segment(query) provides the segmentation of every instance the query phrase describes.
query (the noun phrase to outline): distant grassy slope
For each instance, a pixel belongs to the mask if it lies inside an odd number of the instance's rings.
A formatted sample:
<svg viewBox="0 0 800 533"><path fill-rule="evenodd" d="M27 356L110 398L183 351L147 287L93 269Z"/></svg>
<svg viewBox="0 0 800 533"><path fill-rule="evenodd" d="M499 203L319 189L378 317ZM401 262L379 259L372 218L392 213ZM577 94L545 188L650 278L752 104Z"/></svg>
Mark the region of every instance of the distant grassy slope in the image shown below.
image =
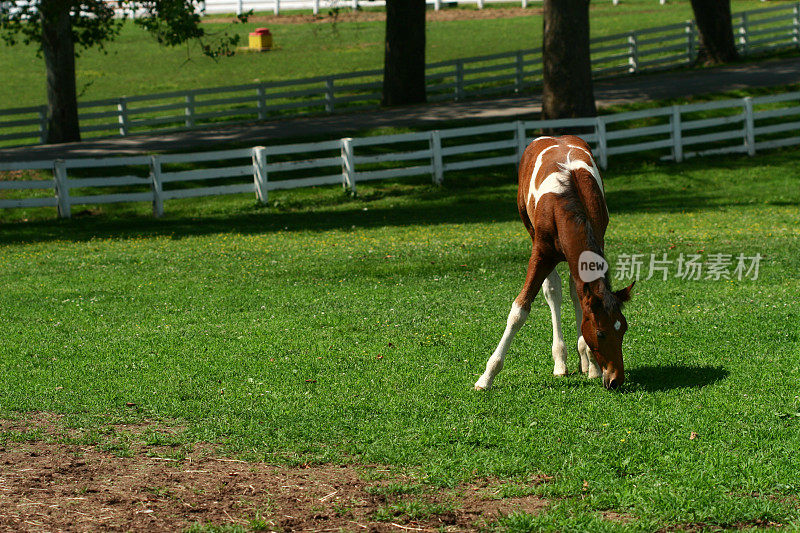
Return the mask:
<svg viewBox="0 0 800 533"><path fill-rule="evenodd" d="M201 56L198 50L162 48L144 32L128 24L115 42L108 44L107 54L96 50L84 51L77 63L77 81L81 100L87 100L183 89L248 83L260 80L279 80L378 68L382 66L384 25L383 21L340 22L336 24L284 24L280 16L234 28L246 39L247 33L257 26L268 26L273 32L277 49L271 53L257 54L244 53L217 62ZM542 21L537 9L529 9L529 16L478 20L430 21L427 27L427 58L429 62L536 47L541 43ZM45 81L43 61L37 57L34 46L8 47L0 43L0 109L41 104L45 102ZM682 1L660 6L656 0L629 0L615 7L609 2L595 2L592 8L592 35L599 36L682 21L692 17L689 3ZM736 0L731 4L735 12L764 6L758 0ZM212 24L213 31L223 31L227 24Z"/></svg>

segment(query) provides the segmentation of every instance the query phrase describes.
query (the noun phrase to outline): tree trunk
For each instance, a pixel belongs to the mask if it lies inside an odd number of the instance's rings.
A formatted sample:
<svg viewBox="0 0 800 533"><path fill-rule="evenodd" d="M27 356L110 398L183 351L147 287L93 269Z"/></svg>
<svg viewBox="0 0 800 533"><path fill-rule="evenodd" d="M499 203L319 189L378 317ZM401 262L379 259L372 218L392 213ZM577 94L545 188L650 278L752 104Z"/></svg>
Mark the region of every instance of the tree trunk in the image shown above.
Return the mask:
<svg viewBox="0 0 800 533"><path fill-rule="evenodd" d="M596 116L596 109L593 91L589 42L589 0L544 0L543 62L542 119L551 119Z"/></svg>
<svg viewBox="0 0 800 533"><path fill-rule="evenodd" d="M80 141L75 74L75 54L70 17L70 3L65 0L43 0L40 5L40 17L42 28L42 47L47 71L47 127L46 143L63 143Z"/></svg>
<svg viewBox="0 0 800 533"><path fill-rule="evenodd" d="M698 54L698 61L713 64L725 63L737 60L739 56L735 46L733 34L730 0L690 0L700 34L701 48Z"/></svg>
<svg viewBox="0 0 800 533"><path fill-rule="evenodd" d="M384 71L382 97L382 105L387 106L420 103L426 102L425 67L425 15L426 5L425 0L386 0L386 26Z"/></svg>

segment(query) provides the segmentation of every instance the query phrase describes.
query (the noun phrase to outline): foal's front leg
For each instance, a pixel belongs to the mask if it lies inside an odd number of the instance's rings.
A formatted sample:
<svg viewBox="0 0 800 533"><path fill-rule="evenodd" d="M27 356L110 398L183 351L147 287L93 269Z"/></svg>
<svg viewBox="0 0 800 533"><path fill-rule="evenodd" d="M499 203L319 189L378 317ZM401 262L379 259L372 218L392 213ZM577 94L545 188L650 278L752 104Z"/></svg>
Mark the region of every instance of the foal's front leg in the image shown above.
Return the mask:
<svg viewBox="0 0 800 533"><path fill-rule="evenodd" d="M561 279L555 267L545 280L542 286L542 291L551 312L551 316L553 332L552 354L554 361L554 367L553 374L556 376L565 376L567 373L566 361L567 363L567 350L565 345L561 323L562 288Z"/></svg>
<svg viewBox="0 0 800 533"><path fill-rule="evenodd" d="M588 373L589 378L602 377L602 372L583 337L581 330L582 316L582 311L579 299L577 293L576 285L573 277L570 274L570 294L575 311L577 335L578 340L577 345L580 361L580 368L582 373Z"/></svg>
<svg viewBox="0 0 800 533"><path fill-rule="evenodd" d="M507 321L506 327L502 337L497 347L487 362L485 371L475 384L475 390L487 390L491 388L493 380L503 367L505 356L514 337L524 323L530 311L532 301L540 289L544 280L554 267L554 263L546 259L540 248L535 245L530 259L525 282L520 293L513 303Z"/></svg>

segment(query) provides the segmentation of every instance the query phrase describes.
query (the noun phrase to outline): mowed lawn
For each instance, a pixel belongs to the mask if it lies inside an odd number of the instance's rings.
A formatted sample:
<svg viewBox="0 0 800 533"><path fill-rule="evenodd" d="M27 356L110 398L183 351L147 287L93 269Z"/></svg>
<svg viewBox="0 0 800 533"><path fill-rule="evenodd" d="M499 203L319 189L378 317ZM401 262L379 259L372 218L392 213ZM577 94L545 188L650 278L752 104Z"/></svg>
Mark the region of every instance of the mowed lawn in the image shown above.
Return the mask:
<svg viewBox="0 0 800 533"><path fill-rule="evenodd" d="M540 295L491 392L471 390L502 332L510 305L522 283L530 242L515 212L513 167L448 177L440 190L420 180L359 186L359 197L351 199L335 188L272 194L269 207L259 207L251 197L214 198L169 204L164 220L150 219L147 207L103 206L103 213L61 222L50 212L0 212L0 305L3 327L0 360L0 416L23 416L28 410L64 413L68 424L99 432L113 421L154 418L186 428L178 442L212 441L245 459L298 463L317 461L389 465L409 469L423 482L446 487L489 474L505 481L504 495L536 492L552 500L549 509L539 516L513 515L496 524L500 530L654 529L682 524L743 527L773 523L800 528L800 344L800 174L797 150L756 156L696 159L683 164L613 163L605 174L611 219L605 247L612 265L624 254L668 254L669 259L692 253L762 255L757 280L681 280L673 263L668 281L641 279L625 312L631 328L625 338L626 384L614 394L582 376L552 377L550 313ZM568 344L576 342L570 304L563 312ZM623 520L605 520L604 510L622 513ZM533 485L530 478L544 474L549 481ZM569 370L577 366L573 348ZM23 436L4 434L0 442Z"/></svg>
<svg viewBox="0 0 800 533"><path fill-rule="evenodd" d="M108 43L104 50L93 49L81 52L76 65L79 100L84 101L161 92L300 78L383 68L385 22L372 20L344 21L320 23L288 24L285 18L259 15L258 20L242 25L210 23L203 28L213 35L226 31L241 35L243 47L247 42L247 34L257 27L269 27L274 36L275 49L268 53L243 53L216 61L203 57L197 46L162 47L144 31L129 22L115 41ZM432 62L540 47L542 30L541 10L533 6L522 16L475 20L464 14L465 20L430 20L426 27L426 60ZM627 0L615 7L608 1L591 3L591 30L594 37L679 22L692 18L689 1L673 1L663 6L652 0ZM37 57L34 45L9 47L0 41L0 71L4 75L0 87L0 109L38 105L46 102L44 61ZM762 8L764 4L757 0L733 0L731 9L738 11ZM295 16L298 12L286 11L287 17ZM466 7L458 11L472 12L474 8Z"/></svg>

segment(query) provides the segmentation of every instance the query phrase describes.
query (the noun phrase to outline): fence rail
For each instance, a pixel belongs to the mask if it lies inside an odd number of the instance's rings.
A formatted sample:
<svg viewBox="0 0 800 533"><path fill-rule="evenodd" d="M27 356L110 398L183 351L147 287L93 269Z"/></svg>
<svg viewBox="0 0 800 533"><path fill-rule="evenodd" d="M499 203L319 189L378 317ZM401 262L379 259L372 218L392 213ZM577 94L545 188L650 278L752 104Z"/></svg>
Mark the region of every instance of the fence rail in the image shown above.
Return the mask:
<svg viewBox="0 0 800 533"><path fill-rule="evenodd" d="M353 108L376 107L380 101L382 70L369 70L329 76L151 94L83 102L78 105L81 133L85 136L125 136L154 131L165 132L267 119L276 116L342 112ZM428 101L450 101L499 93L522 92L542 82L542 56L539 48L427 64L426 72ZM689 64L696 58L699 39L693 21L646 29L597 38L590 41L594 77L622 75ZM733 18L739 52L748 54L780 48L800 48L800 1L735 14ZM46 139L46 105L0 111L0 145L39 144Z"/></svg>
<svg viewBox="0 0 800 533"><path fill-rule="evenodd" d="M294 10L311 10L315 15L319 13L321 9L329 9L339 7L344 7L356 10L362 7L380 7L385 6L385 0L347 0L343 1L329 0L207 0L203 3L205 13L235 13L240 14L248 10L259 11L270 11L277 15L283 11ZM479 9L483 9L486 4L497 3L508 3L508 0L458 0L458 4L475 4ZM445 0L426 0L426 3L438 11L449 1ZM530 4L540 4L543 0L516 0L524 9Z"/></svg>
<svg viewBox="0 0 800 533"><path fill-rule="evenodd" d="M198 12L203 14L220 13L233 13L240 14L251 10L256 12L271 11L278 16L282 11L299 10L310 10L316 15L323 9L349 8L355 10L365 7L385 7L385 0L205 0L200 3L201 8ZM433 7L437 11L450 4L474 4L478 9L482 9L488 4L499 3L518 3L522 8L526 8L531 4L541 4L543 0L515 0L511 2L507 0L459 0L455 2L448 0L426 0L426 4ZM138 12L127 9L120 9L129 16L138 16ZM661 5L665 4L667 0L658 0ZM618 5L619 0L613 0L613 5Z"/></svg>
<svg viewBox="0 0 800 533"><path fill-rule="evenodd" d="M499 165L511 165L517 162L535 132L551 128L568 128L579 133L593 148L600 167L607 168L609 158L626 154L639 154L677 161L697 155L732 153L754 154L759 150L800 144L800 91L777 95L672 106L586 118L522 121L432 131L198 153L7 163L0 163L0 171L52 170L53 179L0 181L0 208L56 207L60 217L70 217L72 206L121 202L152 202L154 216L163 215L165 202L185 198L254 192L259 202L266 203L271 190L339 184L355 192L360 182L414 176L429 176L435 184L442 184L446 173Z"/></svg>

